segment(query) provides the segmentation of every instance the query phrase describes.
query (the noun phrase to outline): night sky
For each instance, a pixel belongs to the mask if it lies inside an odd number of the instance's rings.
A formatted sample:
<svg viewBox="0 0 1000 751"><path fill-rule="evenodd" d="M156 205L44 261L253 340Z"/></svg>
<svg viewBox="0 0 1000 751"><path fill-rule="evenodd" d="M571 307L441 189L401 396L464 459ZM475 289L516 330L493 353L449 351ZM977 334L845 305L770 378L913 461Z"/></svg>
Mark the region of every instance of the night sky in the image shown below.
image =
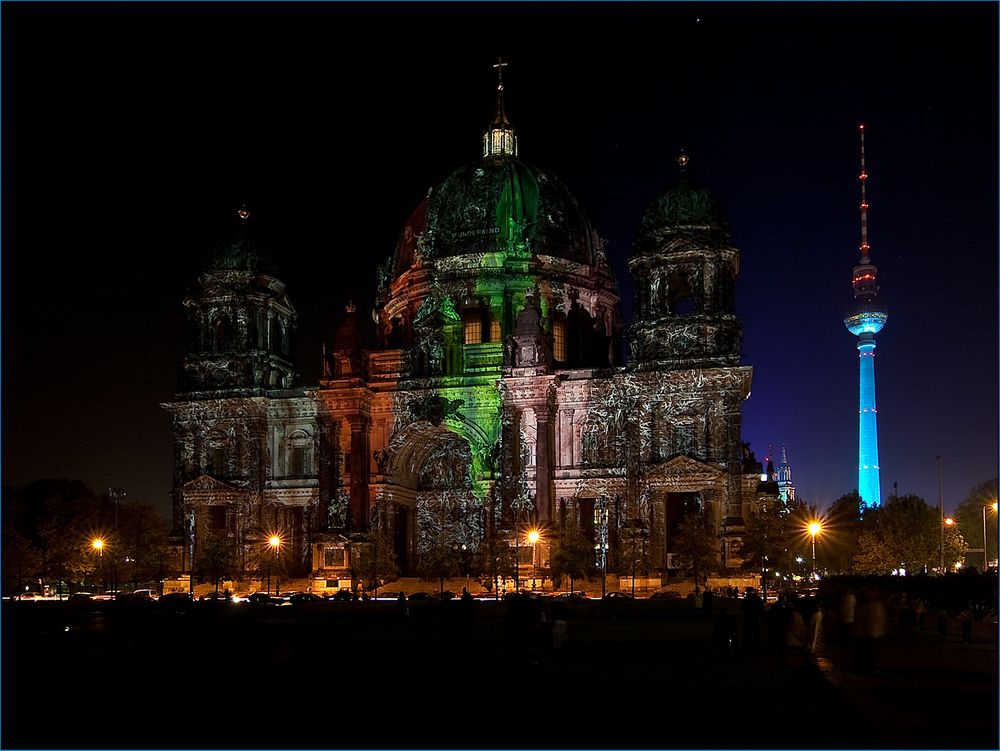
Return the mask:
<svg viewBox="0 0 1000 751"><path fill-rule="evenodd" d="M842 325L859 241L858 123L866 123L870 242L890 320L875 340L882 493L917 494L936 505L941 455L946 509L953 509L972 486L998 474L997 3L500 4L0 3L2 37L3 483L20 484L43 477L79 478L98 492L115 485L168 511L172 467L169 415L157 405L171 398L183 349L182 297L197 277L219 218L247 202L300 315L296 359L304 386L318 382L321 342L330 340L348 299L370 311L378 266L392 251L407 217L432 185L480 155L482 132L494 116L495 60L504 58L507 111L519 135L520 158L562 178L605 239L630 321L632 290L625 263L644 209L673 180L681 147L691 156L691 175L717 193L741 256L736 308L744 323L743 362L754 367L752 394L744 406L743 436L759 458L786 443L799 497L823 507L857 486L857 342Z"/></svg>

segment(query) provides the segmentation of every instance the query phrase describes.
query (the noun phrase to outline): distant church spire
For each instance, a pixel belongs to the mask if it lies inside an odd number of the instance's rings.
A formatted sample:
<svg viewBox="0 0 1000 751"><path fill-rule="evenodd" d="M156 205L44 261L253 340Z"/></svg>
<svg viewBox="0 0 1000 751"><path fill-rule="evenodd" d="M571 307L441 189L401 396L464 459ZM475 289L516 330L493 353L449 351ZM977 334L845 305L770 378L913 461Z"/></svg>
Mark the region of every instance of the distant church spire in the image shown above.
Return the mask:
<svg viewBox="0 0 1000 751"><path fill-rule="evenodd" d="M795 488L792 482L792 471L787 459L786 445L782 444L781 451L781 462L777 471L778 495L779 499L786 504L795 501Z"/></svg>
<svg viewBox="0 0 1000 751"><path fill-rule="evenodd" d="M483 137L483 156L517 156L517 140L512 126L506 116L504 105L504 88L502 77L503 68L509 66L498 57L498 62L492 66L497 70L496 114L493 122Z"/></svg>

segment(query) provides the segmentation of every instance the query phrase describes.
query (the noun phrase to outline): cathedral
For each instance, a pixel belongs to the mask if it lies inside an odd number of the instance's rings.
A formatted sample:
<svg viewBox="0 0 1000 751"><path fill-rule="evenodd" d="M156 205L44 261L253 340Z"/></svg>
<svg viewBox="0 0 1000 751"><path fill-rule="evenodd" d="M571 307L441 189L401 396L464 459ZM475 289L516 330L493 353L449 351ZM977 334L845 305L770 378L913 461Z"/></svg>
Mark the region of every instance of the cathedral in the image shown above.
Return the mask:
<svg viewBox="0 0 1000 751"><path fill-rule="evenodd" d="M637 545L643 574L665 581L679 570L676 539L681 521L695 517L716 539L721 570L737 568L743 520L762 496L761 469L741 440L741 404L749 396L752 368L741 364L741 329L733 305L739 257L716 199L689 176L688 157L680 154L675 179L642 213L628 266L634 282L634 321L624 322L604 243L573 196L559 178L519 159L517 133L505 114L502 79L497 86L495 120L484 130L481 157L453 172L416 206L378 272L374 344L364 341L358 311L348 303L324 358L319 384L299 385L292 358L297 309L253 232L254 219L244 207L233 217L231 231L218 239L186 300L187 344L174 401L161 405L173 415L173 524L184 572L197 571L210 546L224 540L248 568L273 539L290 574L311 579L315 590L335 590L355 578L364 546L379 545L401 575L413 575L442 547L475 554L499 543L513 548L521 563L545 569L558 545L574 536L593 550L593 571L615 572L629 548L634 576Z"/></svg>

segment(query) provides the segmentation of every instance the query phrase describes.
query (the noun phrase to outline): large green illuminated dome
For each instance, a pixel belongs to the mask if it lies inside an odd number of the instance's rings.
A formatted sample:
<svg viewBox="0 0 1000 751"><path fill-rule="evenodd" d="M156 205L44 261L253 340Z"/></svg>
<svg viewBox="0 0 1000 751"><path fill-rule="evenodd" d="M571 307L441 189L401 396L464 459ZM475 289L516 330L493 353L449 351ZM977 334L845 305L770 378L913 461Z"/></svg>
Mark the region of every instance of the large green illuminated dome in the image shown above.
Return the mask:
<svg viewBox="0 0 1000 751"><path fill-rule="evenodd" d="M427 235L423 252L429 258L442 258L473 253L502 252L552 256L588 265L592 263L593 239L591 226L574 198L559 179L510 156L494 157L490 156L461 168L450 175L429 197L426 216Z"/></svg>

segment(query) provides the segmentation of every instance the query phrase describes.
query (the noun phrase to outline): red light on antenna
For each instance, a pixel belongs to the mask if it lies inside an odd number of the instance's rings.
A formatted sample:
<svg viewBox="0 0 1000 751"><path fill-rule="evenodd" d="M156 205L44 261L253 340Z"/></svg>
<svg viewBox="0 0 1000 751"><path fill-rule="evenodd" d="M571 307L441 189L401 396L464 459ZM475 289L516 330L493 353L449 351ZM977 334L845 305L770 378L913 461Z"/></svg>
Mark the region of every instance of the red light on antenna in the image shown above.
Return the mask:
<svg viewBox="0 0 1000 751"><path fill-rule="evenodd" d="M859 125L859 129L862 130L864 130L864 125L863 123Z"/></svg>

